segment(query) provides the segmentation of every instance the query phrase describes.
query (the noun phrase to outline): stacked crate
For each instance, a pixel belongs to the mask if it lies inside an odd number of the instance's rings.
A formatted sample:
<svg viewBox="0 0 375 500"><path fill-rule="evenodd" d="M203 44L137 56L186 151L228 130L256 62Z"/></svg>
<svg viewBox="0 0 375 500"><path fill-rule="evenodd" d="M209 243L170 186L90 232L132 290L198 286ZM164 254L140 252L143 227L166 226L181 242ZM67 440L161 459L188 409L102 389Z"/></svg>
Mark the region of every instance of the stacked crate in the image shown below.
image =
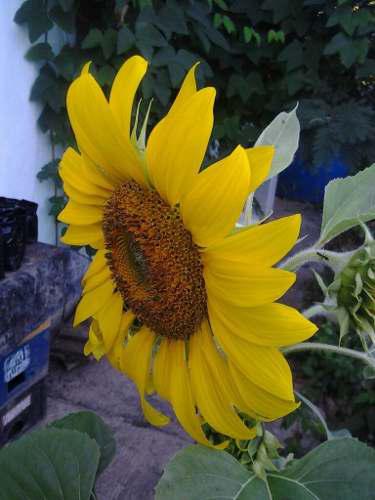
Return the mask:
<svg viewBox="0 0 375 500"><path fill-rule="evenodd" d="M23 338L20 343L14 346L14 339L9 335L7 341L0 348L0 446L4 445L7 441L18 436L33 425L44 416L46 408L46 397L44 379L48 372L49 349L50 337L49 322L46 321Z"/></svg>

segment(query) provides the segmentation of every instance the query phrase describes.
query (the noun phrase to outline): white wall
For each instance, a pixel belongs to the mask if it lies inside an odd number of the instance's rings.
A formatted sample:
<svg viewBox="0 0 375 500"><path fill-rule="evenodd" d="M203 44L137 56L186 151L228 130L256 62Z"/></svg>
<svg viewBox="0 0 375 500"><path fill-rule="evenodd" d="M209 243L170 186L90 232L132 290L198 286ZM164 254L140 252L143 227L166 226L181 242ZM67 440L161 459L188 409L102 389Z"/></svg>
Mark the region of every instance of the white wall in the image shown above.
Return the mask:
<svg viewBox="0 0 375 500"><path fill-rule="evenodd" d="M41 166L51 160L51 149L48 137L39 131L36 122L41 110L39 105L29 101L30 90L38 72L37 66L33 63L27 61L23 56L30 46L26 29L15 24L13 20L16 11L22 3L22 0L2 0L0 11L0 195L4 196L28 199L39 203L39 240L48 243L55 243L54 219L48 215L49 206L48 199L53 193L53 187L48 181L41 183L35 177ZM58 33L57 38L62 37Z"/></svg>

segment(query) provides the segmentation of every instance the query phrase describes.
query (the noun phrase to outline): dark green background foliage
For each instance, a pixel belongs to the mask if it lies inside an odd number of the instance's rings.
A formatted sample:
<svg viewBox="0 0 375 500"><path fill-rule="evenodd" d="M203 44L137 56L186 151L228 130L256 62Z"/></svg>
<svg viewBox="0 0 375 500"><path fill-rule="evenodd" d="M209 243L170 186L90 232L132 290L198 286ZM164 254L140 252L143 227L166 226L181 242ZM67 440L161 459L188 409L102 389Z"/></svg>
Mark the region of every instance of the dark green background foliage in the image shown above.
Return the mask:
<svg viewBox="0 0 375 500"><path fill-rule="evenodd" d="M33 45L27 53L27 58L41 64L40 73L31 91L31 99L42 103L43 109L38 122L42 130L50 133L53 144L65 147L74 142L66 117L65 96L69 83L76 77L85 61L92 60L95 76L107 93L117 70L125 59L133 54L140 53L150 61L150 69L140 89L145 100L154 99L152 117L154 121L163 115L187 71L196 60L202 61L198 71L199 83L214 84L218 91L214 137L221 141L222 151L238 142L247 145L255 139L263 127L281 110L289 110L300 100L299 112L304 132L302 137L303 153L309 163L319 165L337 155L354 168L364 167L374 155L374 118L373 99L375 66L373 41L374 37L375 13L370 1L336 0L156 0L26 0L16 14L15 22L27 25L30 41ZM47 32L55 25L72 34L71 41L55 54L48 42ZM57 183L56 162L43 167L40 178L53 178ZM59 212L63 198L56 197L53 213Z"/></svg>

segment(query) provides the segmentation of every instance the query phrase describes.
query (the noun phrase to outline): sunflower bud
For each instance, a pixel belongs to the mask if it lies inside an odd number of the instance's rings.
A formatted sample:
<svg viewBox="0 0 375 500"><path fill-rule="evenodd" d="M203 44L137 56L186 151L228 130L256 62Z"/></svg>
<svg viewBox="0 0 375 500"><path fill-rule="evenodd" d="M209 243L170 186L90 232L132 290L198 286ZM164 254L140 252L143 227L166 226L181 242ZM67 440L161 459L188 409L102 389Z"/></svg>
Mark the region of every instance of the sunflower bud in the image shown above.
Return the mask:
<svg viewBox="0 0 375 500"><path fill-rule="evenodd" d="M367 350L366 338L370 340L375 345L375 242L366 226L364 228L366 236L365 243L355 251L350 253L350 256L343 263L343 265L337 268L333 282L327 287L322 283L321 279L318 280L326 296L325 300L323 305L327 311L335 315L340 325L340 340L347 334L349 330L354 330L358 333L365 348Z"/></svg>

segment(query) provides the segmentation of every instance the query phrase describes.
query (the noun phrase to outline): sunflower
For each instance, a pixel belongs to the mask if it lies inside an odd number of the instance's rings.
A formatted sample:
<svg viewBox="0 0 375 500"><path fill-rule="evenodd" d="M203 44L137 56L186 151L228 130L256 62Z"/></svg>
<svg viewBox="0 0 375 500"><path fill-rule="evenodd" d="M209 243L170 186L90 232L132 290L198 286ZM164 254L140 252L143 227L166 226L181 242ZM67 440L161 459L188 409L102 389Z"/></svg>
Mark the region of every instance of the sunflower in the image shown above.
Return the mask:
<svg viewBox="0 0 375 500"><path fill-rule="evenodd" d="M116 75L108 101L86 65L70 87L67 96L67 108L79 151L68 148L61 161L60 172L69 201L58 218L69 226L62 240L70 245L88 245L98 250L83 279L83 295L76 311L75 324L93 317L85 350L98 359L105 355L113 366L135 381L146 420L155 425L165 425L169 419L150 404L146 397L154 391L170 402L181 425L199 443L211 445L201 427L206 422L223 435L238 439L251 439L256 431L244 424L241 415L245 414L257 420L273 420L293 411L297 406L294 398L290 368L278 348L305 340L315 332L316 327L291 307L275 303L295 281L295 274L272 267L295 245L300 230L300 216L296 215L239 230L234 229L246 199L267 178L274 151L272 145L245 149L239 146L225 158L200 171L213 126L214 88L196 89L195 66L189 71L169 112L153 129L145 146L145 125L137 136L137 120L131 132L132 106L136 91L147 69L147 62L137 55L126 61Z"/></svg>

